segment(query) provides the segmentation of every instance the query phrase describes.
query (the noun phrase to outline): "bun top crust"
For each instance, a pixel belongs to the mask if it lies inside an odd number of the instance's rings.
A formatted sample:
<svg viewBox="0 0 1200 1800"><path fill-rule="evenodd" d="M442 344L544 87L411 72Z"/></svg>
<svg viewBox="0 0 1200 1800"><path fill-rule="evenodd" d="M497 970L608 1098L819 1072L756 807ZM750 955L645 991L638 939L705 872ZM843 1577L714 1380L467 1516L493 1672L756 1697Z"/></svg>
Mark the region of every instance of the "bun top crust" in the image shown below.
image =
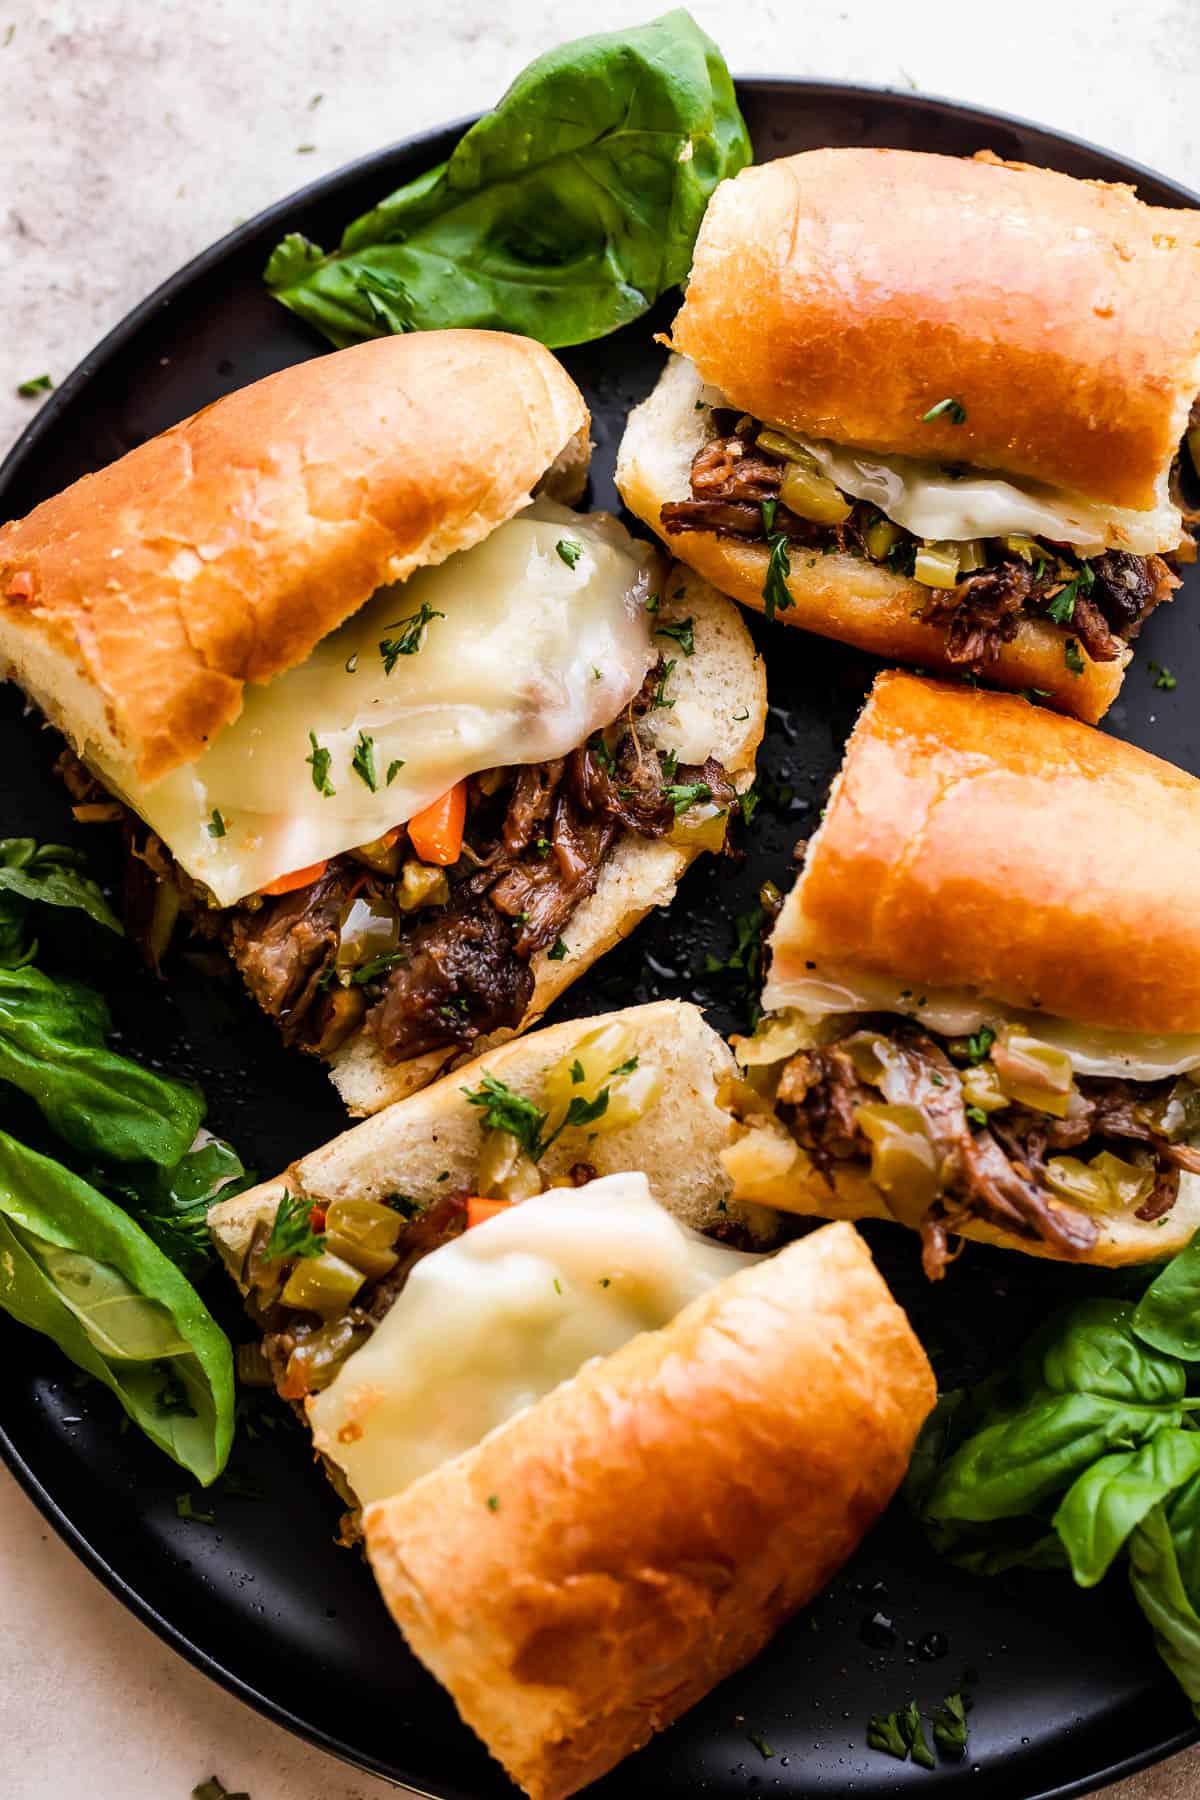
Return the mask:
<svg viewBox="0 0 1200 1800"><path fill-rule="evenodd" d="M0 530L0 652L30 692L77 743L90 738L114 761L149 782L198 756L212 736L239 716L245 682L265 682L299 662L378 588L479 541L520 509L553 464L571 465L581 488L590 415L573 382L546 348L526 338L478 331L444 331L377 340L290 367L216 402Z"/></svg>
<svg viewBox="0 0 1200 1800"><path fill-rule="evenodd" d="M1143 751L1020 699L891 672L879 676L850 740L825 817L772 936L772 983L800 977L808 964L870 972L930 987L965 988L980 996L1116 1031L1200 1033L1200 781Z"/></svg>
<svg viewBox="0 0 1200 1800"><path fill-rule="evenodd" d="M683 309L673 327L673 342L734 405L784 427L885 453L971 463L1037 479L1109 504L1149 510L1174 456L1200 383L1200 213L1143 205L1128 187L1089 182L1025 165L880 149L819 149L749 168L718 187L704 217ZM968 417L957 427L946 413L925 424L922 415L946 397L960 401Z"/></svg>
<svg viewBox="0 0 1200 1800"><path fill-rule="evenodd" d="M856 1231L834 1223L720 1283L660 1331L643 1333L403 1492L365 1509L367 1552L385 1600L415 1653L450 1691L461 1714L533 1800L561 1800L591 1783L750 1659L782 1623L826 1584L891 1499L937 1392L929 1362Z"/></svg>

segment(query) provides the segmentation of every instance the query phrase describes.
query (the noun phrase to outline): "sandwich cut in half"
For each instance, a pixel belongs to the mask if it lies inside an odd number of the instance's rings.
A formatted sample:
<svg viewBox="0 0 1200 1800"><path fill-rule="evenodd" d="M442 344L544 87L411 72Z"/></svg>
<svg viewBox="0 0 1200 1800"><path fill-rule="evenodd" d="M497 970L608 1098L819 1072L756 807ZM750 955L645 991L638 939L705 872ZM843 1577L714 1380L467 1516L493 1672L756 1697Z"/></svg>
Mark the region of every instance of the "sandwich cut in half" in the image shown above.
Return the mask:
<svg viewBox="0 0 1200 1800"><path fill-rule="evenodd" d="M546 1029L505 1045L346 1133L272 1182L213 1208L209 1227L264 1334L263 1357L282 1394L303 1410L330 1475L353 1506L382 1595L412 1650L449 1690L462 1716L533 1800L559 1800L598 1778L743 1664L830 1579L892 1497L936 1393L929 1362L852 1226L836 1223L765 1257L775 1216L734 1203L719 1155L735 1128L720 1096L736 1072L728 1049L691 1005L660 1003Z"/></svg>
<svg viewBox="0 0 1200 1800"><path fill-rule="evenodd" d="M127 920L156 963L181 923L223 946L287 1042L328 1059L350 1110L367 1113L423 1084L451 1060L525 1025L673 888L700 849L721 850L739 788L749 785L765 712L765 680L737 609L689 571L670 578L657 550L631 539L610 515L575 513L590 456L588 409L568 375L539 343L499 333L447 330L378 341L294 366L234 393L0 529L0 660L70 744L60 763L82 819L118 821L128 846Z"/></svg>
<svg viewBox="0 0 1200 1800"><path fill-rule="evenodd" d="M620 451L617 482L628 506L686 562L746 606L891 659L981 675L1003 687L1039 690L1056 708L1095 722L1114 700L1140 624L1179 585L1175 567L1196 554L1186 525L1199 515L1200 214L1141 204L1131 190L1022 165L883 149L818 149L746 170L716 190L701 228L685 303L672 328L673 356L654 393L633 413Z"/></svg>
<svg viewBox="0 0 1200 1800"><path fill-rule="evenodd" d="M1065 1260L1115 1265L1167 1258L1191 1241L1200 1215L1200 781L1127 744L1016 698L892 672L879 676L851 737L825 813L770 937L763 1023L736 1047L749 1083L736 1103L746 1131L725 1158L737 1194L823 1217L895 1218L921 1232L926 1273L936 1278L967 1237Z"/></svg>

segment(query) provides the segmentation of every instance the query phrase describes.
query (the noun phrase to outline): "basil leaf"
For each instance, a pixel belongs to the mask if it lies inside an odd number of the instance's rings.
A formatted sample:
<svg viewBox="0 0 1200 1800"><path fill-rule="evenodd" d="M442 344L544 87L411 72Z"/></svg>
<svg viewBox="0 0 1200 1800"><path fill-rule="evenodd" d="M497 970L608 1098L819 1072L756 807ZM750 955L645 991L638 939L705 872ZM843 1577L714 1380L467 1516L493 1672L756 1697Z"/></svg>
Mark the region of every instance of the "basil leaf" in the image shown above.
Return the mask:
<svg viewBox="0 0 1200 1800"><path fill-rule="evenodd" d="M1159 1351L1187 1362L1200 1361L1200 1236L1199 1232L1187 1247L1177 1255L1155 1279L1139 1301L1132 1318L1132 1329L1141 1341Z"/></svg>
<svg viewBox="0 0 1200 1800"><path fill-rule="evenodd" d="M111 1025L107 1008L99 994L78 983L56 980L29 966L0 970L0 1080L9 1082L34 1101L53 1130L72 1147L95 1159L120 1163L145 1162L174 1167L189 1150L204 1115L204 1098L193 1088L157 1074L109 1049L104 1041Z"/></svg>
<svg viewBox="0 0 1200 1800"><path fill-rule="evenodd" d="M177 1267L194 1280L217 1260L206 1222L208 1210L217 1198L227 1199L255 1184L257 1176L246 1169L232 1145L214 1137L192 1149L172 1168L123 1169L119 1176L93 1168L86 1177L98 1190L119 1201Z"/></svg>
<svg viewBox="0 0 1200 1800"><path fill-rule="evenodd" d="M1129 1540L1130 1580L1135 1598L1154 1631L1157 1650L1182 1687L1194 1709L1200 1717L1200 1617L1182 1579L1176 1547L1164 1510L1161 1506L1153 1508L1132 1533Z"/></svg>
<svg viewBox="0 0 1200 1800"><path fill-rule="evenodd" d="M32 903L82 910L97 923L121 936L122 929L96 882L84 872L82 853L63 845L40 845L32 838L0 838L0 967L16 967L31 959L36 947L29 936L28 917Z"/></svg>
<svg viewBox="0 0 1200 1800"><path fill-rule="evenodd" d="M1166 1504L1166 1511L1184 1584L1190 1596L1200 1602L1200 1477L1194 1477L1175 1491Z"/></svg>
<svg viewBox="0 0 1200 1800"><path fill-rule="evenodd" d="M1024 1515L1056 1497L1101 1455L1143 1444L1159 1430L1182 1424L1182 1407L1124 1405L1089 1393L1049 1394L1001 1416L969 1438L948 1462L925 1507L927 1517L936 1520L985 1522Z"/></svg>
<svg viewBox="0 0 1200 1800"><path fill-rule="evenodd" d="M555 347L591 341L642 315L662 292L686 279L701 218L716 184L751 161L750 142L721 53L681 8L642 26L576 40L540 56L517 78L497 106L464 135L447 161L408 183L345 229L340 249L327 255L295 233L275 249L263 276L274 296L341 348L357 340L417 329L470 326L513 331Z"/></svg>
<svg viewBox="0 0 1200 1800"><path fill-rule="evenodd" d="M1054 1315L1031 1342L1021 1360L1020 1377L1027 1396L1044 1391L1061 1394L1080 1392L1135 1405L1170 1405L1184 1398L1187 1373L1175 1359L1148 1346L1135 1329L1135 1307L1127 1301L1093 1298Z"/></svg>
<svg viewBox="0 0 1200 1800"><path fill-rule="evenodd" d="M1054 1516L1053 1523L1068 1554L1074 1579L1083 1587L1095 1586L1105 1575L1132 1532L1150 1510L1200 1472L1200 1435L1192 1431L1170 1429L1161 1431L1140 1449L1102 1457L1076 1479Z"/></svg>
<svg viewBox="0 0 1200 1800"><path fill-rule="evenodd" d="M0 1305L22 1323L50 1337L71 1360L109 1387L132 1420L167 1454L206 1485L220 1473L230 1449L234 1418L233 1364L229 1343L189 1283L153 1243L118 1207L64 1167L0 1133Z"/></svg>

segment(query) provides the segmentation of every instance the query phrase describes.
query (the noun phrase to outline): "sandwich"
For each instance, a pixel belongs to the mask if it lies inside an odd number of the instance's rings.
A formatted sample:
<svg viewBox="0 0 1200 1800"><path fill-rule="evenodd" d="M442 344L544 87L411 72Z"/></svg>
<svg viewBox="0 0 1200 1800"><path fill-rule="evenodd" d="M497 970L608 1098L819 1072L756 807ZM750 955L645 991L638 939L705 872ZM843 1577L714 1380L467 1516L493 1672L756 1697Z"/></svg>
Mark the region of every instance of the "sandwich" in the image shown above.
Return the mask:
<svg viewBox="0 0 1200 1800"><path fill-rule="evenodd" d="M587 477L589 413L570 377L539 343L498 333L447 330L378 341L294 366L234 393L0 529L0 663L68 742L59 764L81 820L117 823L127 848L126 919L155 964L184 927L227 953L286 1041L327 1060L348 1107L364 1114L417 1088L453 1060L523 1027L673 888L695 854L724 847L739 789L749 785L765 712L765 680L737 609L690 571L670 576L657 550L633 540L611 516L573 511Z"/></svg>
<svg viewBox="0 0 1200 1800"><path fill-rule="evenodd" d="M672 328L673 357L653 394L632 414L619 457L618 484L628 506L696 570L747 606L890 659L981 676L1002 687L1037 690L1056 708L1095 722L1114 700L1141 623L1178 585L1177 565L1195 557L1187 527L1200 500L1188 439L1200 447L1200 218L1192 212L1141 204L1130 189L982 156L967 159L886 149L830 147L749 168L717 189L702 224L684 305Z"/></svg>
<svg viewBox="0 0 1200 1800"><path fill-rule="evenodd" d="M744 1132L724 1158L738 1195L819 1217L895 1219L921 1232L926 1273L937 1278L969 1238L1069 1261L1114 1265L1170 1258L1200 1226L1200 781L1134 747L1018 698L892 672L878 677L851 737L819 828L802 850L803 867L770 932L763 1023L737 1047L746 1082L732 1102Z"/></svg>
<svg viewBox="0 0 1200 1800"><path fill-rule="evenodd" d="M303 1409L319 1452L355 1514L382 1596L412 1650L448 1689L462 1717L533 1800L559 1800L598 1778L743 1664L830 1579L892 1497L936 1392L927 1359L852 1226L835 1223L764 1257L774 1216L733 1202L719 1156L734 1127L718 1096L735 1071L728 1049L690 1005L661 1003L547 1029L507 1044L348 1132L274 1181L212 1209L212 1234L265 1333L263 1355L284 1396Z"/></svg>

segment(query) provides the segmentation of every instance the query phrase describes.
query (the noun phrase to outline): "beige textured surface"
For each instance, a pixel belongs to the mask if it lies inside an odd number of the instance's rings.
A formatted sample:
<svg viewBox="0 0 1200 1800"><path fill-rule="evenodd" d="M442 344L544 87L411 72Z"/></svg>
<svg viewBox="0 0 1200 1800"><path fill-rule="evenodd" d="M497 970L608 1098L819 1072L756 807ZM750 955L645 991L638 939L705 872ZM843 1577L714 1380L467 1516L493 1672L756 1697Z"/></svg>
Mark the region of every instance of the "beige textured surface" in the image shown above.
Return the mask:
<svg viewBox="0 0 1200 1800"><path fill-rule="evenodd" d="M0 267L6 324L0 343L0 449L32 418L36 403L16 398L15 384L44 370L59 379L146 291L236 222L304 182L378 145L489 103L533 53L569 34L650 16L656 0L609 0L601 20L587 0L511 0L502 10L474 0L421 9L368 0L332 8L325 0L220 0L11 0L0 8ZM214 1771L258 1800L381 1800L394 1789L348 1772L262 1721L185 1665L107 1597L4 1476L0 1481L0 1729L5 1734L4 1793L16 1800L187 1800L193 1783ZM721 42L733 69L908 85L1014 111L1101 141L1200 188L1200 9L1195 0L1147 0L1134 12L1121 0L1007 0L1001 15L954 0L865 0L747 1L739 7L694 0L693 12ZM1110 1791L1114 1800L1192 1800L1200 1788L1200 1751Z"/></svg>

